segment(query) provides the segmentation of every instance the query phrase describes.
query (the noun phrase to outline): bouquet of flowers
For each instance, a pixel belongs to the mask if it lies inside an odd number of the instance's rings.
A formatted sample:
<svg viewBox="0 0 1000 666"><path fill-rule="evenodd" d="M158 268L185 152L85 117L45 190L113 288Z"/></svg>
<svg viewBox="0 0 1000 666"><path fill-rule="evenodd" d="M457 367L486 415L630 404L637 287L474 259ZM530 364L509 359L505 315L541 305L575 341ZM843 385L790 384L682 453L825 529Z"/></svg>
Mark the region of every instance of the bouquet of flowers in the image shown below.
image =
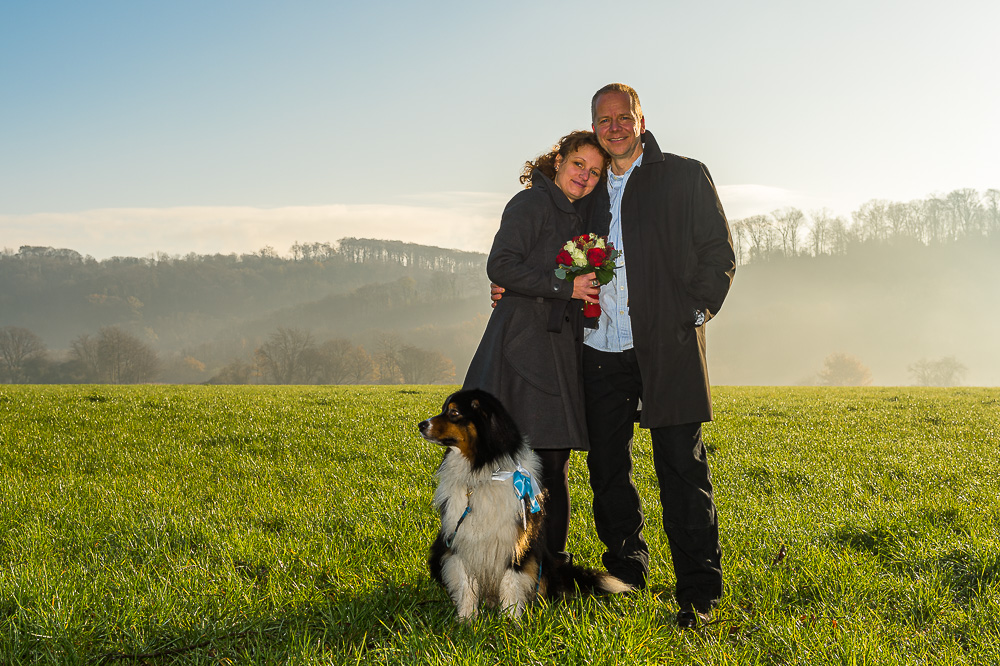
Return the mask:
<svg viewBox="0 0 1000 666"><path fill-rule="evenodd" d="M573 281L576 276L593 272L597 281L602 285L612 280L616 266L616 260L620 253L605 237L590 233L573 238L567 242L557 256L555 273L558 278ZM600 315L600 304L587 303L584 307L584 316L595 317Z"/></svg>

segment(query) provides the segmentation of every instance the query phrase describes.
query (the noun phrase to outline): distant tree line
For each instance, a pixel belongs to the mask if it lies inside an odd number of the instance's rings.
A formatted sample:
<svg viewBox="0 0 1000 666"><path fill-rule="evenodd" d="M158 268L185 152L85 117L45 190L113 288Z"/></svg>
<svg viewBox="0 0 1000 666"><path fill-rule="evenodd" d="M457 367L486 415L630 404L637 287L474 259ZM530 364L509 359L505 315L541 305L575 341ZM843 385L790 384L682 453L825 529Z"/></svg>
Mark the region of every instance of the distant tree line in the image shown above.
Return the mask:
<svg viewBox="0 0 1000 666"><path fill-rule="evenodd" d="M205 383L218 384L434 384L454 382L456 373L454 363L439 352L423 349L404 342L398 334L384 333L375 336L373 354L343 338L332 338L317 344L311 332L302 329L279 327L246 359L234 359ZM115 327L104 327L97 336L82 335L74 340L70 352L61 360L51 358L42 340L26 328L8 326L0 328L0 383L89 383L132 384L154 382L161 366L157 353L135 336ZM828 386L866 386L872 383L872 372L858 357L838 351L828 356L816 377L816 384ZM968 368L951 355L940 359L921 359L907 367L916 386L960 386ZM193 365L204 365L192 357L185 357L184 362Z"/></svg>
<svg viewBox="0 0 1000 666"><path fill-rule="evenodd" d="M343 239L338 247L329 243L295 243L288 258L281 257L270 247L251 254L169 256L162 253L143 258L117 257L99 261L69 249L30 246L0 251L0 325L19 325L30 329L55 347L67 348L74 331L96 331L105 326L118 326L167 353L198 346L225 334L254 338L278 325L293 325L333 333L344 329L347 321L355 328L392 328L391 318L405 324L406 316L397 316L390 310L432 302L451 303L483 294L485 287L485 255L388 241Z"/></svg>
<svg viewBox="0 0 1000 666"><path fill-rule="evenodd" d="M929 245L1000 234L1000 189L989 189L982 196L975 188L956 189L949 194L908 202L893 202L877 199L866 202L853 212L849 221L824 209L807 214L795 207L785 207L764 215L756 215L732 221L730 225L739 265L781 257L836 255L848 254L852 248L862 244L908 241Z"/></svg>
<svg viewBox="0 0 1000 666"><path fill-rule="evenodd" d="M355 263L369 263L373 262L398 264L404 266L441 272L458 273L483 269L485 257L482 253L454 250L397 241L389 241L366 239L344 238L339 241L339 254L349 261ZM293 245L293 256L296 249Z"/></svg>
<svg viewBox="0 0 1000 666"><path fill-rule="evenodd" d="M159 357L152 348L135 336L117 327L103 327L96 336L82 335L74 340L70 352L60 359L52 358L40 337L24 327L6 326L0 329L0 383L89 383L130 384L151 382L156 376L160 367Z"/></svg>
<svg viewBox="0 0 1000 666"><path fill-rule="evenodd" d="M402 277L434 279L436 287L446 287L453 295L462 293L485 274L485 254L427 247L396 241L344 238L335 246L328 243L295 243L286 259L267 246L256 253L176 256L159 253L142 258L116 257L98 261L75 250L23 245L16 252L8 248L0 250L0 313L7 318L26 312L35 313L54 302L78 310L97 308L134 319L184 311L224 312L282 306L335 293L345 293L364 285L391 281Z"/></svg>
<svg viewBox="0 0 1000 666"><path fill-rule="evenodd" d="M870 369L856 356L842 352L837 352L828 356L824 361L824 366L817 374L818 385L826 386L869 386L872 382L872 374ZM922 359L908 366L908 370L916 386L937 387L948 387L960 385L967 371L967 367L952 356L936 359Z"/></svg>
<svg viewBox="0 0 1000 666"><path fill-rule="evenodd" d="M375 352L372 356L361 346L342 338L329 339L317 345L310 331L281 327L256 348L249 360L236 359L225 366L206 383L223 384L428 384L451 382L455 376L455 364L439 352L427 350L405 343L397 334L380 334L375 341ZM82 335L75 339L68 353L61 358L54 358L39 337L26 328L8 326L0 328L0 383L84 383L135 384L155 381L161 368L159 356L153 348L135 336L117 327L104 327L96 336ZM204 366L196 359L187 356L183 361L192 366Z"/></svg>
<svg viewBox="0 0 1000 666"><path fill-rule="evenodd" d="M296 243L285 258L268 247L252 254L122 257L98 261L72 250L30 246L0 251L0 383L134 382L296 384L436 383L454 381L456 369L472 357L487 316L485 255L425 247L399 242L346 238L337 243ZM816 262L815 267L846 279L883 280L899 262L935 260L965 274L961 257L987 257L997 245L999 191L958 190L948 195L899 205L873 199L854 212L851 223L822 211L808 216L792 207L732 222L740 263L839 255L837 260ZM872 381L870 372L858 358L836 353L801 382L829 385L863 385ZM916 385L955 385L961 383L967 368L953 357L913 361L907 368ZM763 288L777 288L794 273L775 261L758 272Z"/></svg>
<svg viewBox="0 0 1000 666"><path fill-rule="evenodd" d="M396 334L381 334L376 338L374 354L369 354L362 345L355 346L345 338L333 338L317 344L311 332L301 329L280 327L255 349L251 360L236 359L209 381L216 384L430 384L451 382L455 376L455 367L452 361L439 352L426 350L403 342Z"/></svg>

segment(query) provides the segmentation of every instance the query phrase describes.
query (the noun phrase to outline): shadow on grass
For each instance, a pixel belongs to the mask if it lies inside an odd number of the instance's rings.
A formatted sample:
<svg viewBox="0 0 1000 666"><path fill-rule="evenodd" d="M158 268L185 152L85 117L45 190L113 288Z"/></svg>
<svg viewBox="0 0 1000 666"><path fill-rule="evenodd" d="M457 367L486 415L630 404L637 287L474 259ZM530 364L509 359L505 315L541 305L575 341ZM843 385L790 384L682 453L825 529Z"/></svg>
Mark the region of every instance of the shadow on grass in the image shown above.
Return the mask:
<svg viewBox="0 0 1000 666"><path fill-rule="evenodd" d="M191 619L191 612L180 611L189 619L182 624L171 618L147 618L144 624L124 626L122 618L90 614L66 626L52 627L25 613L12 602L0 602L0 663L121 664L147 663L164 664L274 663L319 661L331 663L412 660L422 663L435 663L441 658L493 649L499 636L545 634L566 617L599 617L614 626L617 617L633 613L632 602L619 603L616 596L583 601L581 597L534 605L519 625L497 609L484 609L472 624L459 623L453 604L444 590L427 576L408 581L376 581L325 574L316 579L308 601L290 599L286 605L273 605L268 595L270 571L258 562L236 561L234 567L257 600L245 605L238 594L232 603L223 602L208 616Z"/></svg>
<svg viewBox="0 0 1000 666"><path fill-rule="evenodd" d="M455 631L454 609L445 593L429 580L403 585L385 584L371 591L331 591L307 605L277 607L263 604L254 609L233 609L221 616L201 618L195 627L149 619L147 626L131 626L126 629L113 619L92 617L84 622L54 629L23 613L14 602L0 602L0 663L118 664L141 663L215 663L277 663L317 658L339 662L348 655L352 659L383 649L386 643L399 643L400 637L413 631L443 635ZM266 588L266 573L261 568L238 563L242 574Z"/></svg>

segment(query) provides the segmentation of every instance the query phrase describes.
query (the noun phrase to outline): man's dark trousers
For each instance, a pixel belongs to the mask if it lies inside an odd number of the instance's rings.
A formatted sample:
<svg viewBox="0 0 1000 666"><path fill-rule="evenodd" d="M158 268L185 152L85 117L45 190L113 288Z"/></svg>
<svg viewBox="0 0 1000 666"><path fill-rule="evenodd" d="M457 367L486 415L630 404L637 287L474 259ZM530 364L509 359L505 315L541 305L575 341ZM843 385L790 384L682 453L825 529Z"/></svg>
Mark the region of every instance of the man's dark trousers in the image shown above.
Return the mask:
<svg viewBox="0 0 1000 666"><path fill-rule="evenodd" d="M598 535L607 548L602 560L606 569L626 582L642 587L649 569L648 546L640 534L645 522L640 499L631 477L632 466L631 451L636 408L642 393L642 380L634 350L619 352L602 352L584 346L583 366L590 448L587 459L594 498L594 517ZM677 582L677 600L682 609L710 610L717 602L722 592L721 555L717 514L714 504L711 476L701 436L701 423L651 428L653 455L667 535Z"/></svg>

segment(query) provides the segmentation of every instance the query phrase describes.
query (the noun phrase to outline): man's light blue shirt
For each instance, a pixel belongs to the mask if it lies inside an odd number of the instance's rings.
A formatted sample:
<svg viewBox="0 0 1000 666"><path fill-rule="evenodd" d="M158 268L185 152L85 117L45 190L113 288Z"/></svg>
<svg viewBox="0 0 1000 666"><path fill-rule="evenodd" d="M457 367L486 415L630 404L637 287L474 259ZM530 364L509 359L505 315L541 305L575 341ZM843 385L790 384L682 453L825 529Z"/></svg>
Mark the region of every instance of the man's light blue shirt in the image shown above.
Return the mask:
<svg viewBox="0 0 1000 666"><path fill-rule="evenodd" d="M599 298L601 306L601 313L597 329L585 329L584 344L600 351L619 352L632 348L633 344L631 324L628 308L628 290L625 263L625 249L623 245L621 225L621 200L628 180L634 169L641 165L642 154L622 176L614 175L609 166L607 186L610 199L611 219L608 236L608 241L621 252L616 263L618 267L611 282L601 287Z"/></svg>

